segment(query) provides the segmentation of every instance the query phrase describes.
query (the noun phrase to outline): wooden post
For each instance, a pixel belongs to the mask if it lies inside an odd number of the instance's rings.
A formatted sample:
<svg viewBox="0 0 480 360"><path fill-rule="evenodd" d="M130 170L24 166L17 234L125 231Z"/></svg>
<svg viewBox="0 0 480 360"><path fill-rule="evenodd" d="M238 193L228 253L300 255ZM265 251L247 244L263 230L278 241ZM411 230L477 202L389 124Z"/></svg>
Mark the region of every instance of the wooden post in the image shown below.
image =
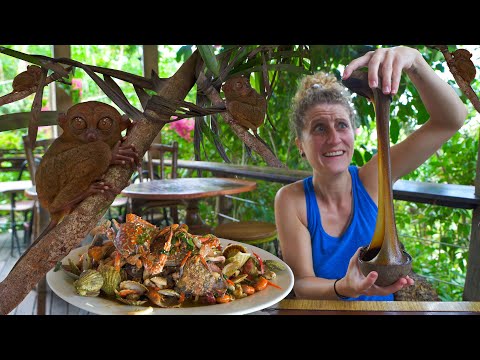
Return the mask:
<svg viewBox="0 0 480 360"><path fill-rule="evenodd" d="M159 72L158 61L159 63L158 45L143 45L143 76L147 78L151 77L152 70L158 74ZM161 130L155 139L154 139L153 143L161 143Z"/></svg>
<svg viewBox="0 0 480 360"><path fill-rule="evenodd" d="M73 105L72 102L71 96L68 94L60 87L58 82L55 82L55 99L56 99L55 103L56 109L52 110L62 111L61 112L65 111ZM60 57L71 58L71 52L70 45L53 45L53 57L55 58Z"/></svg>
<svg viewBox="0 0 480 360"><path fill-rule="evenodd" d="M463 301L480 301L480 233L479 229L480 223L480 207L477 206L473 211L471 232L469 248L469 256L463 295ZM475 195L480 197L480 145L477 151L477 163L475 183Z"/></svg>

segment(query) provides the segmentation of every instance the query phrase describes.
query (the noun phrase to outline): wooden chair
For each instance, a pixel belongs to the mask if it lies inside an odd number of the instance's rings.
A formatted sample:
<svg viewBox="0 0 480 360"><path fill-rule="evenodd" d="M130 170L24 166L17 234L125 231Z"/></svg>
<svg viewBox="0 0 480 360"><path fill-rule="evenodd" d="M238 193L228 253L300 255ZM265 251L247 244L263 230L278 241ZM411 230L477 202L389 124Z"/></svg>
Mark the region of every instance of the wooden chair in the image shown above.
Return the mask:
<svg viewBox="0 0 480 360"><path fill-rule="evenodd" d="M233 240L256 246L261 245L261 247L273 243L274 247L275 255L280 256L278 245L276 225L270 222L256 221L239 221L237 222L226 222L221 224L214 228L213 232L215 236L222 238Z"/></svg>
<svg viewBox="0 0 480 360"><path fill-rule="evenodd" d="M146 169L144 169L132 179L134 183L137 180L141 182L159 179L172 178L177 178L178 174L178 168L177 164L178 160L178 142L174 141L171 145L165 144L152 144L147 152L147 158ZM152 200L136 201L135 207L130 206L133 212L140 216L144 217L148 221L159 226L164 221L167 227L171 222L178 223L179 221L177 205L183 205L182 201ZM171 161L171 170L168 172L166 171L165 158L165 153L170 153ZM170 211L170 217L167 213L167 207ZM161 212L157 211L161 208Z"/></svg>

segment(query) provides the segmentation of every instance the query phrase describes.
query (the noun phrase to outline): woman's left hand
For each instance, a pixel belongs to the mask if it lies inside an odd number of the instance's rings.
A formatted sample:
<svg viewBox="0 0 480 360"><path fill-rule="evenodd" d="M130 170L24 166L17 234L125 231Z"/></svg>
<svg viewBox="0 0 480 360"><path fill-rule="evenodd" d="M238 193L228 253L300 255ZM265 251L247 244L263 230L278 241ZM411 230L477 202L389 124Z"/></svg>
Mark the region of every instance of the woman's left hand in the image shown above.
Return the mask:
<svg viewBox="0 0 480 360"><path fill-rule="evenodd" d="M396 292L406 287L414 284L414 280L409 277L408 275L399 279L394 283L388 286L382 287L374 284L378 277L378 273L374 271L370 272L367 276L364 276L361 271L358 264L358 258L361 248L358 248L356 252L350 260L346 275L338 282L337 287L339 293L346 296L352 297L356 297L363 295L371 296L376 295L385 296Z"/></svg>

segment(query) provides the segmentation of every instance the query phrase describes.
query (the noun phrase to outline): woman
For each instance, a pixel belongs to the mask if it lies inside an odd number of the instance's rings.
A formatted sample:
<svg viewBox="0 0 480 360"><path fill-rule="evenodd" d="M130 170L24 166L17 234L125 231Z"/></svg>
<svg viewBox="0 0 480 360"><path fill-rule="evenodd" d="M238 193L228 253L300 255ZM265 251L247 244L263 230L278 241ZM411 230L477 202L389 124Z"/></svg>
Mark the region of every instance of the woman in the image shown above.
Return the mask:
<svg viewBox="0 0 480 360"><path fill-rule="evenodd" d="M296 143L301 155L308 161L313 170L313 176L282 187L276 194L275 203L276 222L283 258L293 270L295 277L294 291L297 297L315 299L382 300L393 300L393 293L407 286L413 285L413 280L407 276L386 287L374 285L378 275L374 270L365 277L358 268L357 260L360 248L369 244L374 233L378 208L378 161L376 155L362 167L350 166L354 150L354 114L350 104L347 91L333 76L320 73L303 78L293 102L292 120L296 133ZM463 124L467 114L465 106L450 86L439 78L416 49L400 46L372 51L352 61L345 69L342 79L346 79L357 69L368 66L368 79L370 88L381 88L384 94L396 95L402 71L406 73L417 89L430 116L427 122L403 141L391 147L391 173L393 182L417 168L458 131ZM379 84L379 74L383 80Z"/></svg>

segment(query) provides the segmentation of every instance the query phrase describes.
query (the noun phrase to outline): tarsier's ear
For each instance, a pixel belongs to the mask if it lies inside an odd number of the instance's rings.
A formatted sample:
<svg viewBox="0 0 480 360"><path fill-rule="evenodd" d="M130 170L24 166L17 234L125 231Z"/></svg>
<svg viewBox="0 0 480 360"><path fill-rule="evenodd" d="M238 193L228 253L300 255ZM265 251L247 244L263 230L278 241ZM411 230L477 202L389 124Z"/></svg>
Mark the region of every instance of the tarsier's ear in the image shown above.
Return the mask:
<svg viewBox="0 0 480 360"><path fill-rule="evenodd" d="M64 112L60 112L58 115L58 122L59 126L64 130L67 122L67 117L65 113Z"/></svg>
<svg viewBox="0 0 480 360"><path fill-rule="evenodd" d="M132 124L131 120L129 119L128 115L125 114L121 116L120 126L120 130L122 131L129 128Z"/></svg>

